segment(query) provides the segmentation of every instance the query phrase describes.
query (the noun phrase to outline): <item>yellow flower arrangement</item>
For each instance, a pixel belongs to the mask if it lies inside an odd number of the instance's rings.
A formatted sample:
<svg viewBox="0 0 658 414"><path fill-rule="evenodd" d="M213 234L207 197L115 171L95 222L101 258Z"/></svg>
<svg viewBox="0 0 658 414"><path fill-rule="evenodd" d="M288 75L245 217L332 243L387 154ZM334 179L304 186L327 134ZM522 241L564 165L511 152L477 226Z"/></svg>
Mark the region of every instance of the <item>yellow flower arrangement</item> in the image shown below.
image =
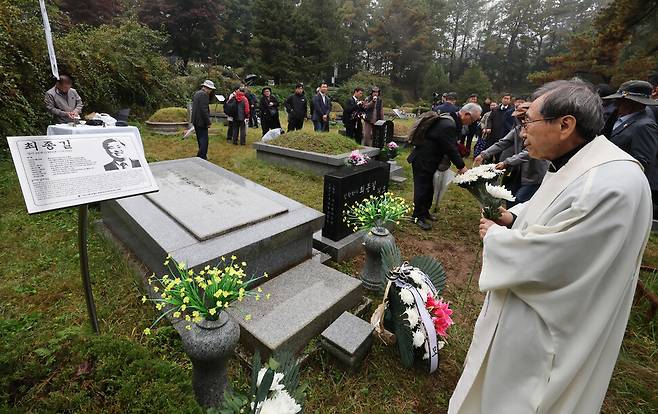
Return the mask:
<svg viewBox="0 0 658 414"><path fill-rule="evenodd" d="M387 192L379 196L372 195L361 202L353 205L346 209L344 216L344 222L355 231L362 229L370 230L375 227L381 227L387 224L399 224L400 220L407 216L411 213L412 209L402 197L396 197L392 192Z"/></svg>
<svg viewBox="0 0 658 414"><path fill-rule="evenodd" d="M260 287L255 291L250 291L251 287L267 277L267 273L261 277L248 279L245 272L246 262L237 262L237 257L232 256L229 263L223 257L216 267L207 266L199 272L187 268L184 262L178 263L169 255L164 262L173 275L163 275L160 279L153 274L148 281L149 285L156 284L151 289L160 296L154 299L149 299L145 296L140 297L143 304L148 300L156 303L156 309L163 312L150 327L143 331L145 335L149 335L153 327L166 315L171 314L176 318L181 318L188 322L199 322L203 319L212 320L217 320L222 310L227 308L236 300L241 301L248 296L254 296L258 301L263 291ZM247 315L246 320L251 319L251 315ZM187 325L185 329L191 329L191 325ZM268 293L265 298L270 298Z"/></svg>

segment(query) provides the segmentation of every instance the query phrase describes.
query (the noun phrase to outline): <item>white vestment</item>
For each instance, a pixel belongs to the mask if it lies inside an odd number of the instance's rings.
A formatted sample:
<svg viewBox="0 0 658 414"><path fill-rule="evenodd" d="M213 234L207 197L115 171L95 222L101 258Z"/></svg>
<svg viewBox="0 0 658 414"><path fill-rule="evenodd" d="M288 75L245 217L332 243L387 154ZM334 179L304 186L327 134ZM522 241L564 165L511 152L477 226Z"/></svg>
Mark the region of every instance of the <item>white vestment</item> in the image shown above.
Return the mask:
<svg viewBox="0 0 658 414"><path fill-rule="evenodd" d="M652 209L650 188L638 162L601 136L584 146L556 173L548 172L540 188L530 201L516 206L511 211L518 215L511 229L496 225L489 229L484 239L483 262L479 286L487 295L477 322L463 372L450 401L448 414L514 414L539 413L562 414L599 414L627 325L642 257L650 232Z"/></svg>

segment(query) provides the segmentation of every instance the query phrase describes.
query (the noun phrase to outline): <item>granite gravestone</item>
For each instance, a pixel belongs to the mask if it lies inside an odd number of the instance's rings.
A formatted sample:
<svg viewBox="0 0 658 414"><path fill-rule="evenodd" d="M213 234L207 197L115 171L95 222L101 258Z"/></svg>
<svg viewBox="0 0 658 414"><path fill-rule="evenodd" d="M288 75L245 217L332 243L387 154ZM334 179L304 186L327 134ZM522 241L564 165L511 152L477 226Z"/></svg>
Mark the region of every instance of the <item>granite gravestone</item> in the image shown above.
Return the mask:
<svg viewBox="0 0 658 414"><path fill-rule="evenodd" d="M274 217L287 212L287 208L253 191L248 190L237 183L199 165L190 163L184 171L174 168L158 170L157 176L161 191L146 196L199 240L206 240Z"/></svg>
<svg viewBox="0 0 658 414"><path fill-rule="evenodd" d="M325 175L324 184L323 211L325 215L325 222L322 232L322 236L334 241L338 241L351 234L353 230L348 227L344 220L344 212L350 206L363 200L372 195L379 195L384 193L388 190L390 163L372 160L367 164L360 166L346 166L333 173Z"/></svg>
<svg viewBox="0 0 658 414"><path fill-rule="evenodd" d="M379 120L374 124L373 133L373 147L381 149L386 144L394 140L394 123L390 120Z"/></svg>

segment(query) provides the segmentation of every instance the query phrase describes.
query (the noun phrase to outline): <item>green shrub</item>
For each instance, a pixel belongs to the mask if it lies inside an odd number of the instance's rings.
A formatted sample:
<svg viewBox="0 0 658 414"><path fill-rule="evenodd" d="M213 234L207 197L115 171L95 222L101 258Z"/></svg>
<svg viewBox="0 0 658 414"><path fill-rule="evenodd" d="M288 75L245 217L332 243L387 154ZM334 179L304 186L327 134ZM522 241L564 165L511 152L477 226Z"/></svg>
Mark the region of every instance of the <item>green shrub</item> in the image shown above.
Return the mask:
<svg viewBox="0 0 658 414"><path fill-rule="evenodd" d="M321 133L303 130L299 130L281 135L273 140L267 143L270 144L288 148L330 155L337 155L347 153L362 147L353 140L334 131Z"/></svg>
<svg viewBox="0 0 658 414"><path fill-rule="evenodd" d="M187 122L187 109L178 107L169 107L160 109L153 114L149 119L149 121L154 122Z"/></svg>

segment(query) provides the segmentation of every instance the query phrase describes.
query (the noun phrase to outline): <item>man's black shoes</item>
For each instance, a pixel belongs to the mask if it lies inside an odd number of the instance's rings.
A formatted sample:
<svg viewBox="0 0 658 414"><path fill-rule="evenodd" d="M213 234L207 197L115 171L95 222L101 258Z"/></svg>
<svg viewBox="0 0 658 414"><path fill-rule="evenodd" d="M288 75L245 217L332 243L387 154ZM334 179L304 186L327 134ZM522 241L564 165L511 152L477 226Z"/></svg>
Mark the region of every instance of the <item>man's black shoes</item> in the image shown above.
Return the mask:
<svg viewBox="0 0 658 414"><path fill-rule="evenodd" d="M423 218L420 218L416 220L416 223L422 230L427 231L431 230L432 229L432 225Z"/></svg>

